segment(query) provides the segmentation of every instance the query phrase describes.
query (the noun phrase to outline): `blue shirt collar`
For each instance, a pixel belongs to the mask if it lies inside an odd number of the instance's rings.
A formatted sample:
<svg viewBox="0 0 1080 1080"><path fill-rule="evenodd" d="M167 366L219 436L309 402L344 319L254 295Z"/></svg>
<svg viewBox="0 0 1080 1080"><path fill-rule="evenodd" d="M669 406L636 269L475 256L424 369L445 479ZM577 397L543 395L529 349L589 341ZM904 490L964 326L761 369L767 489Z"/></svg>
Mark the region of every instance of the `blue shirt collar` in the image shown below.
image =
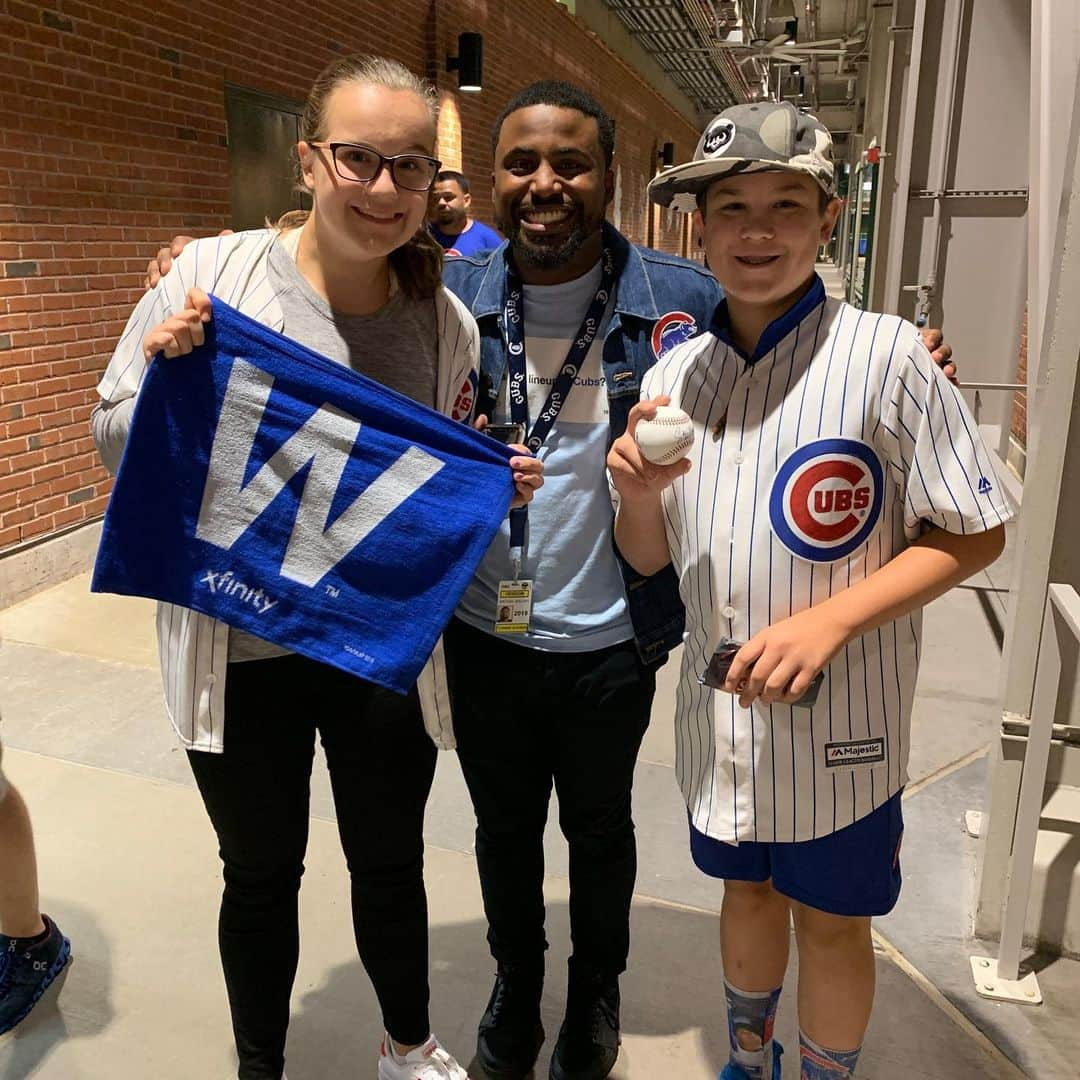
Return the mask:
<svg viewBox="0 0 1080 1080"><path fill-rule="evenodd" d="M794 305L767 326L760 337L753 355L748 356L733 341L730 334L730 317L726 298L720 301L714 313L710 329L716 337L750 363L754 363L775 348L781 340L826 300L826 292L821 278L815 273L811 287Z"/></svg>
<svg viewBox="0 0 1080 1080"><path fill-rule="evenodd" d="M646 320L657 320L659 313L646 270L640 254L610 223L605 222L603 227L605 244L613 250L616 270L615 310ZM502 313L504 305L509 241L504 241L489 257L483 279L472 306L472 313L477 319Z"/></svg>

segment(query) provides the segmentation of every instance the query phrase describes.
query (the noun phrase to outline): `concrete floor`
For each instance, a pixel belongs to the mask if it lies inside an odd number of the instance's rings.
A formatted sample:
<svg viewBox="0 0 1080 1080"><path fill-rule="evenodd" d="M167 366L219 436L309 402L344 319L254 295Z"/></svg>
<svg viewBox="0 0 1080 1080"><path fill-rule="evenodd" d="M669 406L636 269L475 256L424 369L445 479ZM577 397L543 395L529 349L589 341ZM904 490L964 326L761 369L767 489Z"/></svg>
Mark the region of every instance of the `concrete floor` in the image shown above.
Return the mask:
<svg viewBox="0 0 1080 1080"><path fill-rule="evenodd" d="M72 939L76 958L59 996L53 993L0 1051L0 1080L100 1078L185 1080L233 1075L233 1056L214 936L219 873L212 833L161 707L150 603L89 594L85 575L0 613L0 678L6 766L31 806L37 834L44 903ZM1049 1000L1040 1010L991 1005L974 995L967 976L968 928L975 846L958 827L963 811L981 804L983 756L997 722L988 673L998 665L997 629L987 613L1000 615L1008 552L1000 563L927 611L923 670L915 713L904 896L896 912L878 925L879 996L859 1074L876 1078L1075 1077L1080 1041L1064 1004L1080 989L1080 965L1061 960L1041 974ZM715 1077L726 1056L716 917L721 889L693 869L686 850L684 814L673 777L672 699L675 665L663 669L655 714L638 766L636 794L640 863L631 968L624 979L624 1045L615 1080ZM346 883L325 772L320 766L314 781L311 843L302 900L303 948L288 1049L292 1079L373 1075L379 1028L373 995L352 949ZM472 851L472 816L455 757L441 755L427 826L434 1025L448 1047L467 1060L492 977ZM562 974L568 933L565 847L551 830L547 885L552 951L543 1020L553 1037L565 1002ZM793 992L782 1004L779 1038L794 1046Z"/></svg>
<svg viewBox="0 0 1080 1080"><path fill-rule="evenodd" d="M35 821L44 906L72 939L75 959L64 981L0 1049L0 1080L222 1080L236 1072L214 930L220 879L214 839L186 764L163 714L150 603L89 594L85 574L0 613L0 685L6 770L24 793ZM1048 1080L1077 1077L1080 1042L1072 1005L1080 994L1080 963L1040 961L1046 1004L1030 1009L989 1003L973 993L966 957L988 949L969 937L976 845L959 827L964 810L982 808L986 752L999 724L995 695L1010 553L996 565L933 605L926 614L922 671L913 719L911 782L905 802L904 892L896 912L877 924L878 997L858 1075L883 1080L960 1080L1027 1076ZM638 765L634 800L640 852L631 967L623 979L623 1047L613 1080L696 1080L716 1076L727 1057L717 919L722 890L694 869L687 854L685 812L674 781L672 714L677 663L662 670L654 715ZM373 1076L380 1031L375 1000L352 947L347 883L325 770L320 762L313 780L313 819L301 908L303 945L288 1043L291 1080ZM473 855L473 818L455 756L443 754L427 814L433 1024L443 1041L463 1062L469 1059L492 978ZM552 947L543 1013L549 1038L535 1075L546 1078L548 1054L561 1021L568 933L566 848L554 827L549 832L546 889ZM780 1041L795 1048L794 962L777 1027ZM787 1056L784 1076L797 1077L797 1055Z"/></svg>

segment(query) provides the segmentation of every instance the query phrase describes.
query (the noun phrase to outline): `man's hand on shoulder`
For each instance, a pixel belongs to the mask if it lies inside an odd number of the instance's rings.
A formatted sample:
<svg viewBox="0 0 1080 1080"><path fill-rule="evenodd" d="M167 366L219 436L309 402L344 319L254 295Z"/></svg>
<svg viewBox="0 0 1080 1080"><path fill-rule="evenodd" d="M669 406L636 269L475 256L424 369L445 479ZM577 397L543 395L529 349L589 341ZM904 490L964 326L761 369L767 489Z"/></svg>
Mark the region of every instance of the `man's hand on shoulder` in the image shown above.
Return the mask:
<svg viewBox="0 0 1080 1080"><path fill-rule="evenodd" d="M188 244L196 238L185 235L176 235L169 244L160 248L155 256L147 264L144 286L146 290L153 289L164 276L168 274L171 268L173 259L177 257ZM233 229L224 229L217 235L222 236L232 235Z"/></svg>
<svg viewBox="0 0 1080 1080"><path fill-rule="evenodd" d="M952 358L953 348L944 341L942 330L935 328L925 328L921 330L923 342L935 363L940 367L943 373L950 382L957 384L957 366Z"/></svg>

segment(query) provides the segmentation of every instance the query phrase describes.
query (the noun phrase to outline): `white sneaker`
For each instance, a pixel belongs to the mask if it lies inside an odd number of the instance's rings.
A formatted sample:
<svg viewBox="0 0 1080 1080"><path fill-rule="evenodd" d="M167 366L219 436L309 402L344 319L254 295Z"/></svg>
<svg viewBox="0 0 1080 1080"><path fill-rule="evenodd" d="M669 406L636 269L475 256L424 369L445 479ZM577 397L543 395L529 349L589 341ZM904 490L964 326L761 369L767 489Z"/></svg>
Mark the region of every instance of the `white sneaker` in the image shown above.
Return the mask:
<svg viewBox="0 0 1080 1080"><path fill-rule="evenodd" d="M441 1046L436 1037L432 1034L423 1046L417 1048L401 1059L392 1049L390 1037L386 1032L381 1045L378 1068L378 1080L469 1080L466 1070Z"/></svg>

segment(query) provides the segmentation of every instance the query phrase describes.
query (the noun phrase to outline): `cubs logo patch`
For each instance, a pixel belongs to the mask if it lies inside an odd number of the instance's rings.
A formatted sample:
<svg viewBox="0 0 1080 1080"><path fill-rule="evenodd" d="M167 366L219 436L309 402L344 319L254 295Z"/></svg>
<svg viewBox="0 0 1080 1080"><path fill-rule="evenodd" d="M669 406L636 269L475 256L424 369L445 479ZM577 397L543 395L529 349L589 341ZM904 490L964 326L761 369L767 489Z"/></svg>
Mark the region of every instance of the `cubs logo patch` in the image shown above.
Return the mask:
<svg viewBox="0 0 1080 1080"><path fill-rule="evenodd" d="M651 338L651 344L655 357L659 360L673 348L695 336L698 330L694 317L686 312L672 311L661 316L653 326Z"/></svg>
<svg viewBox="0 0 1080 1080"><path fill-rule="evenodd" d="M858 440L843 438L829 438L814 441L795 450L782 464L773 481L769 502L770 521L775 535L792 554L809 562L830 563L847 557L868 539L880 519L883 497L883 470L877 455L869 445Z"/></svg>
<svg viewBox="0 0 1080 1080"><path fill-rule="evenodd" d="M451 410L451 417L456 421L466 421L471 417L475 403L478 383L478 377L475 370L471 370L456 395Z"/></svg>
<svg viewBox="0 0 1080 1080"><path fill-rule="evenodd" d="M709 156L718 156L725 152L730 145L734 137L736 128L735 124L730 118L721 118L708 128L703 137L702 148L704 153Z"/></svg>

